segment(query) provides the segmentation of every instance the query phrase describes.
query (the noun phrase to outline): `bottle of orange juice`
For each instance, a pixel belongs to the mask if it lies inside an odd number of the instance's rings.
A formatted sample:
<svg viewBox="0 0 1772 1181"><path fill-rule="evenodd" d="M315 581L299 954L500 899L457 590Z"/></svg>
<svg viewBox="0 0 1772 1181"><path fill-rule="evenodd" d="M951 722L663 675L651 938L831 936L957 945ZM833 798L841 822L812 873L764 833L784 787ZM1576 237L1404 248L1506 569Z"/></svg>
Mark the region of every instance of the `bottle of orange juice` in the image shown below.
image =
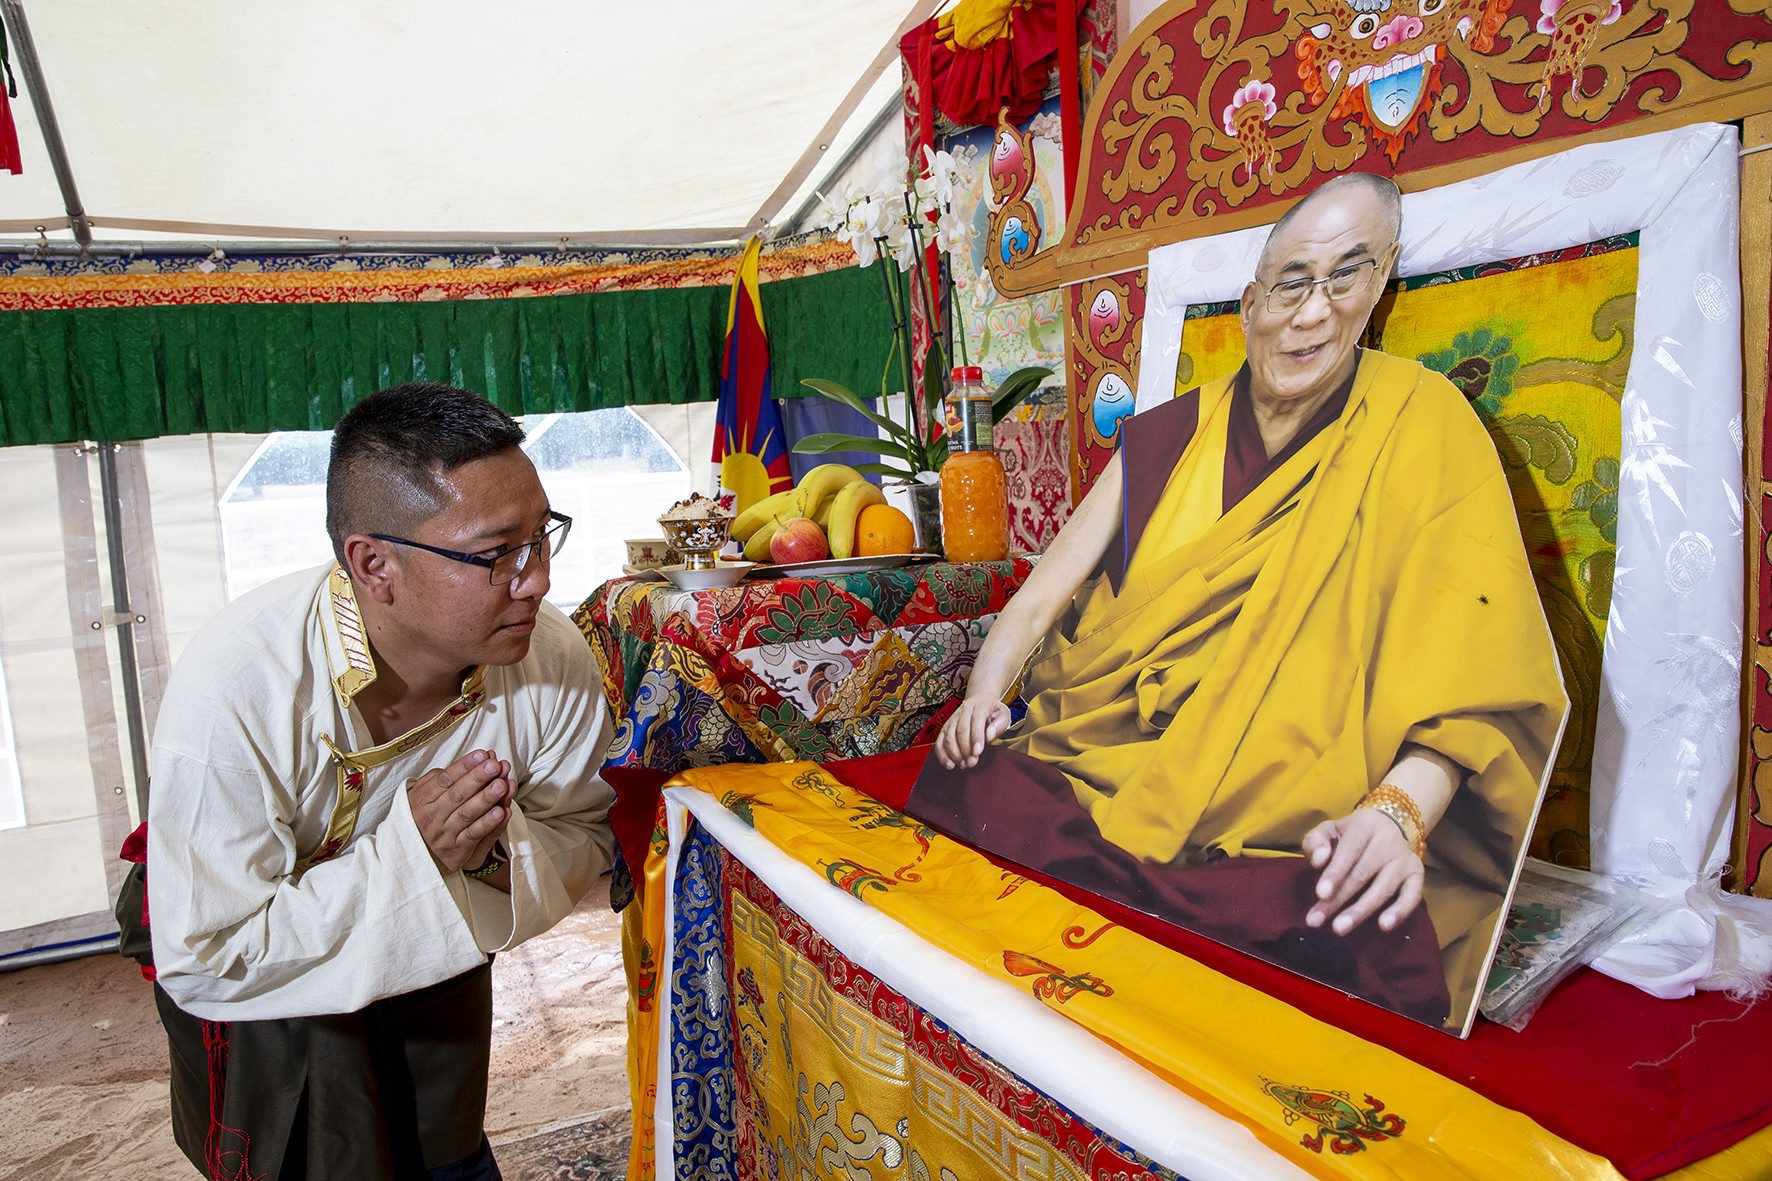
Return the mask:
<svg viewBox="0 0 1772 1181"><path fill-rule="evenodd" d="M1006 476L1000 459L993 447L992 396L984 384L981 367L963 366L952 369L946 408L949 454L939 471L943 546L947 559L960 562L1001 560L1008 554L1008 516Z"/></svg>

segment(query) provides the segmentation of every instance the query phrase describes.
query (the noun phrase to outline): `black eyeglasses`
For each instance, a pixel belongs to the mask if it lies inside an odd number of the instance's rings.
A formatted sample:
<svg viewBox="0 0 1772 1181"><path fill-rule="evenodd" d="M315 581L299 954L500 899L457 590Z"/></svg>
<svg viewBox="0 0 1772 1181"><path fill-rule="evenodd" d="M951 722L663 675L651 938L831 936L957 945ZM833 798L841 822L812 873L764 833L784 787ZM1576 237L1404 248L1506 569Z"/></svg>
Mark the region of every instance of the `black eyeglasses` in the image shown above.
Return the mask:
<svg viewBox="0 0 1772 1181"><path fill-rule="evenodd" d="M429 552L457 562L487 568L491 585L505 585L511 583L528 569L532 556L544 566L563 548L572 524L572 517L550 510L548 525L536 540L516 546L491 552L474 554L450 550L392 535L370 534L372 538Z"/></svg>
<svg viewBox="0 0 1772 1181"><path fill-rule="evenodd" d="M1266 297L1266 305L1269 311L1277 314L1293 310L1305 303L1316 286L1322 285L1330 301L1339 301L1367 288L1378 268L1378 259L1368 259L1361 262L1340 268L1321 279L1298 278L1277 283L1269 287Z"/></svg>

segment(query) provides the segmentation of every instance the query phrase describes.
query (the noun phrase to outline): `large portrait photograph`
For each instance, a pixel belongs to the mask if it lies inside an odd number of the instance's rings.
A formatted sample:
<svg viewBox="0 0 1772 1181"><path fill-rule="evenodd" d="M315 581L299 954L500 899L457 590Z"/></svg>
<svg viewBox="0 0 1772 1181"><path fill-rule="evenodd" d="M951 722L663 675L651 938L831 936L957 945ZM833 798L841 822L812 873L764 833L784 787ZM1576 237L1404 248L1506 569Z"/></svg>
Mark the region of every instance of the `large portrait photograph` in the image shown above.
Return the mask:
<svg viewBox="0 0 1772 1181"><path fill-rule="evenodd" d="M1137 413L1119 423L1115 454L978 655L976 686L943 730L906 809L930 825L994 854L1455 1035L1469 1033L1523 857L1586 862L1590 782L1619 772L1595 761L1596 742L1619 734L1619 704L1607 681L1633 659L1628 636L1607 636L1622 601L1648 622L1680 595L1678 568L1628 586L1619 547L1655 525L1656 488L1624 489L1671 423L1631 388L1640 295L1664 318L1640 254L1672 260L1676 195L1693 178L1644 158L1645 193L1574 203L1566 176L1594 166L1579 158L1514 166L1487 179L1482 201L1464 183L1401 199L1388 178L1347 173L1303 196L1275 225L1154 250ZM1668 716L1691 721L1694 674L1675 666L1658 680ZM1708 154L1688 144L1680 163L1702 167ZM1688 538L1684 571L1704 558Z"/></svg>

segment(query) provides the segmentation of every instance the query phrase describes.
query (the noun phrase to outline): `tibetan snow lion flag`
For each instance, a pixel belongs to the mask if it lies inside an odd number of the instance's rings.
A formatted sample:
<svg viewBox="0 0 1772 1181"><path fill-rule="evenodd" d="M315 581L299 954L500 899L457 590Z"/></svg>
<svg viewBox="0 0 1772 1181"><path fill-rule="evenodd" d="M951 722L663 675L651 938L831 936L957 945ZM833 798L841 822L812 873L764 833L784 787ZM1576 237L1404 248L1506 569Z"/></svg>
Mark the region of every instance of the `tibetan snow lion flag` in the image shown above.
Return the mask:
<svg viewBox="0 0 1772 1181"><path fill-rule="evenodd" d="M762 319L758 280L761 239L754 237L745 245L731 295L712 454L719 492L733 494L738 512L774 493L789 487L792 479L780 410L772 397L768 342Z"/></svg>

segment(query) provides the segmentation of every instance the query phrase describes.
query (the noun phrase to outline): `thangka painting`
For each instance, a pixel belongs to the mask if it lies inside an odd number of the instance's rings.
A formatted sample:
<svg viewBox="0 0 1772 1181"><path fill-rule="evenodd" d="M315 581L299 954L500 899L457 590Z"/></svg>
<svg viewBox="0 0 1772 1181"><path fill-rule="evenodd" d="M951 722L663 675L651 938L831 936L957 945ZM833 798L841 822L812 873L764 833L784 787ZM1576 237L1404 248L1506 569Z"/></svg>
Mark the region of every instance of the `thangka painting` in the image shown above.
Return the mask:
<svg viewBox="0 0 1772 1181"><path fill-rule="evenodd" d="M1057 99L1050 99L1010 137L1000 137L992 128L976 127L956 131L945 142L946 149L973 162L966 171L967 191L955 195L955 208L970 209L974 235L969 251L953 255L955 331L963 334L966 357L983 368L986 384L994 389L1015 370L1034 365L1050 368L1056 376L995 427L995 439L1010 481L1011 549L1043 552L1070 513L1071 493L1068 472L1068 427L1064 405L1064 293L1057 291L1034 292L1023 296L1002 296L990 281L986 252L994 248L990 242L991 176L1000 169L995 157L1028 152L1035 163L1035 181L1024 196L1037 218L1048 225L1062 223L1064 212L1061 123Z"/></svg>

